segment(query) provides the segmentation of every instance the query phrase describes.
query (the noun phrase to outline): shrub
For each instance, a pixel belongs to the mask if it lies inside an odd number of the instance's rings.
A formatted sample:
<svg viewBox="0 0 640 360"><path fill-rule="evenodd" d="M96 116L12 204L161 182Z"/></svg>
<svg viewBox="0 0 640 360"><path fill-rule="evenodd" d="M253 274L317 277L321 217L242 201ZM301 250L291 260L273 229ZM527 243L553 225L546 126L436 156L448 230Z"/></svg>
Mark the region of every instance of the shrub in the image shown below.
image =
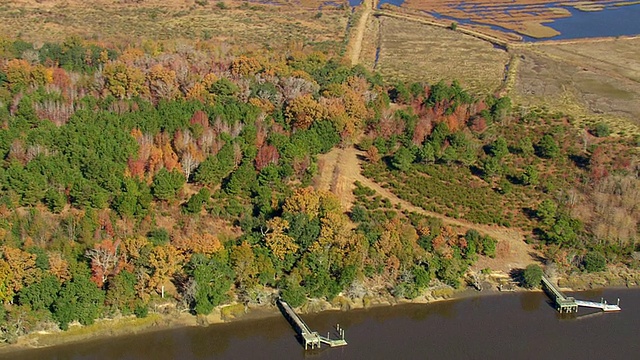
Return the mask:
<svg viewBox="0 0 640 360"><path fill-rule="evenodd" d="M606 260L604 256L599 252L591 251L586 254L583 260L584 269L588 272L597 272L605 270L606 266Z"/></svg>
<svg viewBox="0 0 640 360"><path fill-rule="evenodd" d="M538 144L538 154L540 157L552 159L557 157L560 151L559 147L557 143L551 135L547 134L548 135L544 135Z"/></svg>
<svg viewBox="0 0 640 360"><path fill-rule="evenodd" d="M496 254L496 250L497 240L494 239L489 236L484 236L482 239L483 254L492 258L495 258Z"/></svg>
<svg viewBox="0 0 640 360"><path fill-rule="evenodd" d="M543 274L542 268L536 264L531 264L526 267L523 273L524 285L528 288L535 288L540 286Z"/></svg>
<svg viewBox="0 0 640 360"><path fill-rule="evenodd" d="M606 137L610 135L611 131L607 123L600 122L594 127L593 132L597 137Z"/></svg>
<svg viewBox="0 0 640 360"><path fill-rule="evenodd" d="M146 318L148 315L148 307L146 304L140 303L135 307L134 312L135 316L138 318Z"/></svg>
<svg viewBox="0 0 640 360"><path fill-rule="evenodd" d="M163 228L157 228L152 230L147 233L147 237L154 246L160 246L168 243L170 239L170 238L169 234L167 230Z"/></svg>

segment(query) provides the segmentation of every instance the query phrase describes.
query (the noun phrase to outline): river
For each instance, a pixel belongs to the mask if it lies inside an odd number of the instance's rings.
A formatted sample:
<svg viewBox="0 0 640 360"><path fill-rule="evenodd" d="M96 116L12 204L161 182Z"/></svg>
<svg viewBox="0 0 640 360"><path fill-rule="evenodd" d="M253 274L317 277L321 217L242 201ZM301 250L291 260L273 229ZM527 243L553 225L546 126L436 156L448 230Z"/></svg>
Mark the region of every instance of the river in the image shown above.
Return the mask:
<svg viewBox="0 0 640 360"><path fill-rule="evenodd" d="M414 304L339 312L329 312L302 316L311 328L325 334L339 323L345 330L345 337L349 344L339 348L327 348L305 352L296 339L290 326L282 316L201 327L166 330L1 355L1 359L137 359L303 359L538 359L542 358L625 359L637 358L640 351L640 290L610 289L572 294L577 298L600 301L601 296L613 302L619 297L623 312L606 314L581 308L577 315L559 315L543 293L514 293L475 297L430 304Z"/></svg>

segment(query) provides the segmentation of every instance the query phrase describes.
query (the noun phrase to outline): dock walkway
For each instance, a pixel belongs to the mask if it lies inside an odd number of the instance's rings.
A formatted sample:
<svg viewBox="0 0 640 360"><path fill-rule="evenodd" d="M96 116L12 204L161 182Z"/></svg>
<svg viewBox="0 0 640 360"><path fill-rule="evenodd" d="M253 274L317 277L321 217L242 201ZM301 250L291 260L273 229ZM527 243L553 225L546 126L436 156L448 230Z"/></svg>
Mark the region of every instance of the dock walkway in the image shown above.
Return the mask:
<svg viewBox="0 0 640 360"><path fill-rule="evenodd" d="M344 338L344 330L337 327L338 332L342 335L340 339L331 339L327 333L327 337L320 336L318 332L312 331L299 315L297 315L288 303L278 298L277 304L283 314L300 337L304 345L305 350L317 348L320 348L322 342L323 343L332 347L345 346L347 343Z"/></svg>
<svg viewBox="0 0 640 360"><path fill-rule="evenodd" d="M557 311L561 313L568 313L577 312L579 306L600 309L604 312L621 311L619 304L619 298L618 300L618 304L609 304L603 299L599 302L580 300L576 300L575 298L566 296L558 289L556 285L552 282L543 274L541 281L543 288L555 302Z"/></svg>

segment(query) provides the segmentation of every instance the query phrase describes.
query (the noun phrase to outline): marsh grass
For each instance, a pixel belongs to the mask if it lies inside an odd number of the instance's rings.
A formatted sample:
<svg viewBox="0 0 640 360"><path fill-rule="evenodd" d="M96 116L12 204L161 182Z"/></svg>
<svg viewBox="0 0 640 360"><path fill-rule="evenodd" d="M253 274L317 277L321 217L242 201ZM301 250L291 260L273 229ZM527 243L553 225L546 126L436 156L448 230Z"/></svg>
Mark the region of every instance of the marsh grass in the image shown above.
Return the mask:
<svg viewBox="0 0 640 360"><path fill-rule="evenodd" d="M49 41L59 41L73 35L105 41L116 39L125 40L178 40L182 39L199 40L206 33L211 40L224 41L236 46L252 46L266 44L273 48L278 48L290 41L296 40L305 43L334 42L339 45L343 40L349 12L335 8L324 9L322 17L316 17L317 10L312 10L291 6L253 6L231 5L225 9L197 6L192 7L164 6L150 1L128 6L112 2L105 2L96 7L72 1L43 8L11 3L0 7L0 32L6 36L19 36L26 40Z"/></svg>
<svg viewBox="0 0 640 360"><path fill-rule="evenodd" d="M507 52L496 48L488 42L450 30L409 21L390 17L383 17L380 24L380 51L377 69L387 78L394 80L437 82L443 79L447 81L459 80L462 85L473 93L486 95L494 92L500 87L504 76L505 66L510 58Z"/></svg>

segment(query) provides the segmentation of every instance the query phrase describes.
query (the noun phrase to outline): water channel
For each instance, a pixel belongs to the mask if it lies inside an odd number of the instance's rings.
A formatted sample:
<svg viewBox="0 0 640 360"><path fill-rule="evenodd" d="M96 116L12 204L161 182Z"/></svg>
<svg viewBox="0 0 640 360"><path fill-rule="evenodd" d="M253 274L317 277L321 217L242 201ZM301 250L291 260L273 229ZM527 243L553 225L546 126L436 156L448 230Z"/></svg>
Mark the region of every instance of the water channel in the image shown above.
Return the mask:
<svg viewBox="0 0 640 360"><path fill-rule="evenodd" d="M329 312L302 316L312 329L326 333L338 323L344 328L348 345L340 348L326 348L305 352L296 339L293 331L285 319L281 316L194 328L182 328L92 341L2 355L0 357L14 360L33 359L79 360L84 359L301 359L537 359L545 358L626 359L636 358L640 351L640 289L609 289L602 291L585 292L570 294L578 298L599 301L602 296L614 303L619 297L623 312L606 314L581 308L577 315L561 315L556 312L545 295L539 292L514 293L474 297L438 303L401 305L343 312Z"/></svg>
<svg viewBox="0 0 640 360"><path fill-rule="evenodd" d="M582 11L577 9L562 2L553 2L546 5L548 7L553 7L566 9L571 13L570 17L555 19L554 21L544 24L562 33L552 38L536 39L523 35L523 39L528 42L533 42L543 40L551 40L585 38L594 37L610 37L632 35L640 35L640 3L621 6L606 5L603 10L597 11ZM513 31L494 25L473 22L468 19L455 18L447 16L434 12L429 12L430 15L440 19L455 21L461 24L474 24L488 26L495 30L514 33ZM402 5L405 0L379 0L378 6L387 3L398 6ZM361 2L358 0L351 0L350 3L353 7ZM520 5L512 5L515 10Z"/></svg>

